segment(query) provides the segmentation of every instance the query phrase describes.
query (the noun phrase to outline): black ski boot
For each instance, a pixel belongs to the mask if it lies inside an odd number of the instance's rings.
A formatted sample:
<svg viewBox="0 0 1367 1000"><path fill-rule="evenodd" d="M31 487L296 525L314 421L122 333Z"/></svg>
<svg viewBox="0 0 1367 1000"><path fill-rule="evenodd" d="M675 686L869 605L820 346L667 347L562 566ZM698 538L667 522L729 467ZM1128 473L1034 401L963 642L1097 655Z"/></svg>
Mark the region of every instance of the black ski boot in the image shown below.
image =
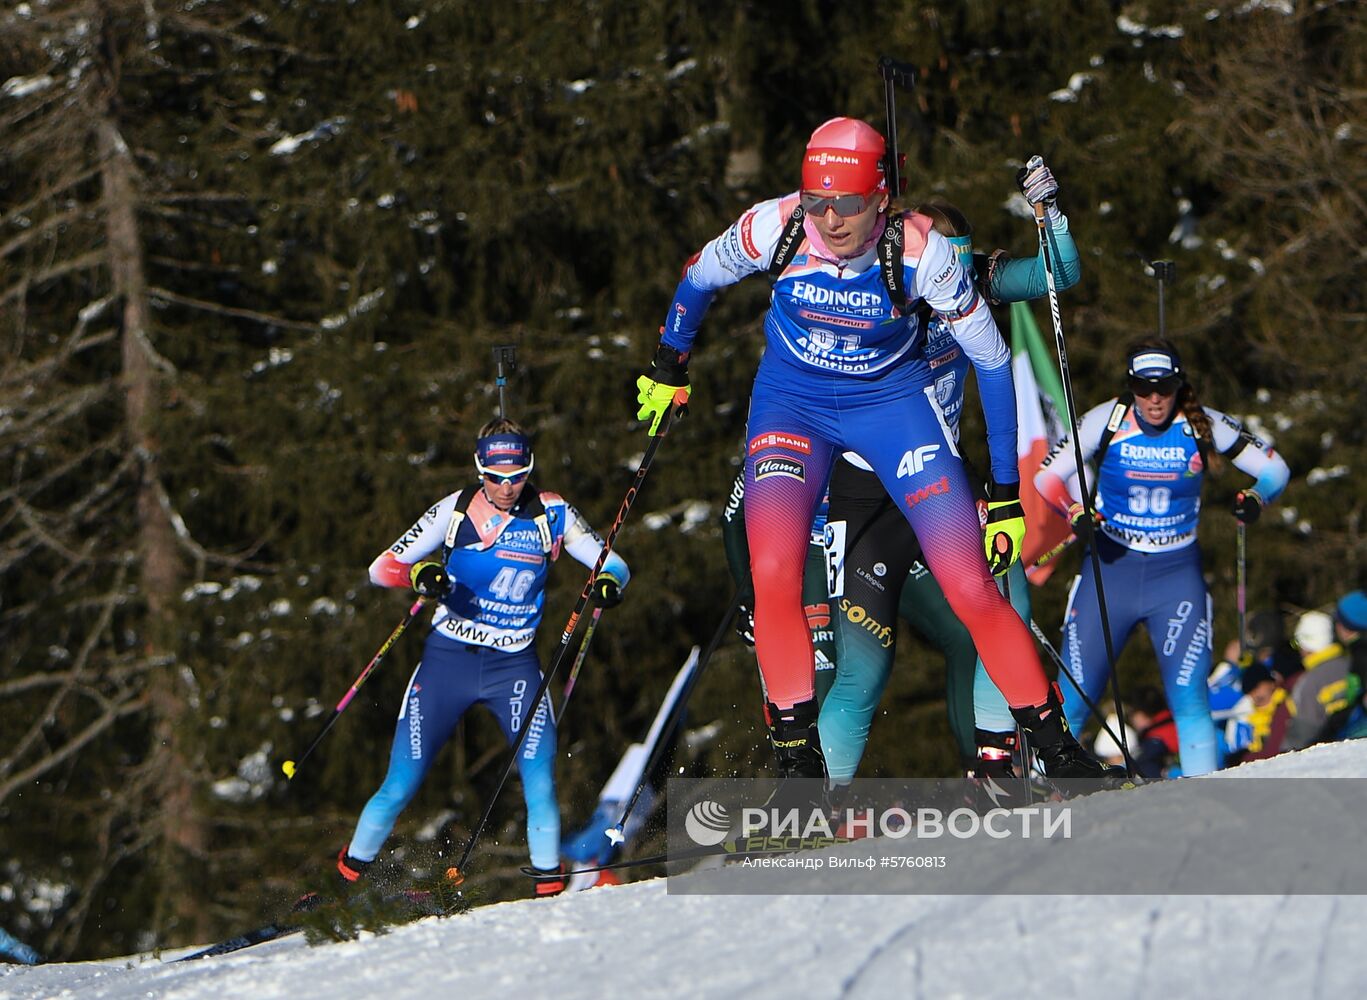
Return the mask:
<svg viewBox="0 0 1367 1000"><path fill-rule="evenodd" d="M534 868L532 898L550 898L564 893L567 887L567 881L563 863L551 869Z"/></svg>
<svg viewBox="0 0 1367 1000"><path fill-rule="evenodd" d="M372 865L374 861L364 861L351 857L348 852L349 844L339 850L337 862L337 871L342 883L342 889L348 889L355 885L365 874L367 869Z"/></svg>
<svg viewBox="0 0 1367 1000"><path fill-rule="evenodd" d="M818 704L813 698L787 709L780 709L772 703L766 703L765 713L779 774L779 784L767 804L771 808L819 808L825 811L828 807L826 788L828 775L818 733Z"/></svg>
<svg viewBox="0 0 1367 1000"><path fill-rule="evenodd" d="M1016 732L995 732L975 729L976 757L966 765L965 775L973 787L973 807L983 811L1000 808L1009 809L1028 804L1030 799L1026 783L1017 775L1014 764L1019 747Z"/></svg>
<svg viewBox="0 0 1367 1000"><path fill-rule="evenodd" d="M1056 690L1052 687L1044 705L1010 709L1035 753L1047 777L1065 795L1125 787L1130 783L1125 768L1106 764L1084 749L1071 734Z"/></svg>

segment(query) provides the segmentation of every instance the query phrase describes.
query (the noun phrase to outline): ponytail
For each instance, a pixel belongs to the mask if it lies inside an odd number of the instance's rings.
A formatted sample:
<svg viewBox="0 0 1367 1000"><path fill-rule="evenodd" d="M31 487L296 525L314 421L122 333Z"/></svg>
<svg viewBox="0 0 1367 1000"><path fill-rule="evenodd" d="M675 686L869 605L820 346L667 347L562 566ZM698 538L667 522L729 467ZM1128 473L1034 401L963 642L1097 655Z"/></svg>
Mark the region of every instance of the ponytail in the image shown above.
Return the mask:
<svg viewBox="0 0 1367 1000"><path fill-rule="evenodd" d="M1212 425L1209 416L1200 402L1195 389L1189 382L1185 382L1178 391L1175 405L1181 410L1199 443L1209 465L1208 471L1214 473L1220 471L1223 466L1223 460L1214 445Z"/></svg>

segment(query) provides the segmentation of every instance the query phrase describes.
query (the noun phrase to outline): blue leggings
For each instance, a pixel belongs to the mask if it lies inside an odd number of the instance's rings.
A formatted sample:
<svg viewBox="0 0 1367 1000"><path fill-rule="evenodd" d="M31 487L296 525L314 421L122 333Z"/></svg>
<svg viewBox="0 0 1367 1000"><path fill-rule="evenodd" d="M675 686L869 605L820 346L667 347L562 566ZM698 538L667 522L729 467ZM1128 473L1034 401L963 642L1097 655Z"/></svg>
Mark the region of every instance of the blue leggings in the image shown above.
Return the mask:
<svg viewBox="0 0 1367 1000"><path fill-rule="evenodd" d="M364 808L347 851L356 860L374 860L402 811L417 792L434 760L467 710L475 704L485 704L493 711L510 745L530 713L530 701L543 679L533 646L511 653L453 641L432 633L427 638L423 658L410 680L399 715L386 779ZM517 759L527 807L527 833L532 865L545 870L559 865L560 820L555 788L556 725L546 697L534 713Z"/></svg>
<svg viewBox="0 0 1367 1000"><path fill-rule="evenodd" d="M1117 657L1134 628L1143 621L1152 641L1170 709L1177 724L1182 772L1190 777L1217 770L1216 732L1210 711L1207 683L1211 660L1211 604L1202 575L1200 549L1194 544L1173 552L1145 553L1132 550L1102 535L1097 540L1113 646ZM1110 673L1089 552L1083 552L1080 577L1075 581L1065 618L1063 657L1070 673L1095 704L1102 693ZM1078 731L1087 720L1088 708L1072 684L1062 683L1064 710L1071 729Z"/></svg>

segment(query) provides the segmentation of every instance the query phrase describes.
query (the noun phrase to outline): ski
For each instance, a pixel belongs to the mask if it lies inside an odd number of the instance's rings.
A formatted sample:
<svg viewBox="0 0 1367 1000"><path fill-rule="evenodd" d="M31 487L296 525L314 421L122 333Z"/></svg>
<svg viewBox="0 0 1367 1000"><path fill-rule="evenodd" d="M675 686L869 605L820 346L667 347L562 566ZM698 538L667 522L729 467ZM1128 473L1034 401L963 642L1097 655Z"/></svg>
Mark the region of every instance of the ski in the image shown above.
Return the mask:
<svg viewBox="0 0 1367 1000"><path fill-rule="evenodd" d="M328 906L330 901L322 899L315 894L308 894L295 904L291 914L301 918L297 921L282 920L262 926L172 960L173 963L199 960L231 954L258 945L285 938L303 932L306 928L302 918L305 913ZM379 901L384 905L406 904L429 915L439 915L446 912L434 904L431 891L411 889L387 894Z"/></svg>
<svg viewBox="0 0 1367 1000"><path fill-rule="evenodd" d="M260 944L290 936L303 931L302 925L294 924L271 923L212 945L194 953L176 958L172 962L187 962L230 954Z"/></svg>

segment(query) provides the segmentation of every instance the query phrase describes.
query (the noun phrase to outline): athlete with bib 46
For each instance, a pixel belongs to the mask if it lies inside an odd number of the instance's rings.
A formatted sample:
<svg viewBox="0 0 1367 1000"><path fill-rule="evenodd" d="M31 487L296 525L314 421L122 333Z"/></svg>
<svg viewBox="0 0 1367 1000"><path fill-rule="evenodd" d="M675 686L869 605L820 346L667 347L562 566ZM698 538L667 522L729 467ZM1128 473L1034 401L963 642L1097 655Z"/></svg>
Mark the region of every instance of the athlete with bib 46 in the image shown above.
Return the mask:
<svg viewBox="0 0 1367 1000"><path fill-rule="evenodd" d="M766 694L766 718L781 777L827 778L818 732L812 645L802 602L803 570L814 511L824 493L834 456L849 449L864 457L921 540L926 562L1052 778L1106 777L1109 771L1082 749L1068 731L1056 696L1043 671L1029 632L992 581L1018 558L1025 525L1018 497L1015 406L1010 353L954 248L925 215L891 208L883 135L863 121L836 117L814 131L803 156L800 191L756 204L689 261L676 291L650 373L638 380L641 419L650 419L652 435L680 387L688 389L687 362L704 315L716 291L752 275L768 273L774 286L764 323L767 345L751 394L745 463L745 513L755 591L755 643ZM993 476L986 541L962 461L935 389L935 373L926 359L921 303L942 316L975 369L987 424Z"/></svg>
<svg viewBox="0 0 1367 1000"><path fill-rule="evenodd" d="M373 860L463 715L475 704L484 704L495 714L510 744L525 727L530 727L517 758L527 809L527 833L532 866L537 869L536 896L554 895L565 888L559 859L560 821L555 788L556 723L547 697L538 705L528 704L543 680L533 640L543 612L545 583L551 563L564 551L591 568L601 553L603 541L563 497L536 487L529 479L535 462L529 439L517 423L501 417L480 429L474 461L482 481L444 497L370 565L370 579L381 587L408 587L437 602L432 629L400 707L387 777L364 808L350 842L339 855L338 871L349 883L357 880ZM612 551L593 585L595 602L604 608L618 605L630 575L624 560Z"/></svg>

